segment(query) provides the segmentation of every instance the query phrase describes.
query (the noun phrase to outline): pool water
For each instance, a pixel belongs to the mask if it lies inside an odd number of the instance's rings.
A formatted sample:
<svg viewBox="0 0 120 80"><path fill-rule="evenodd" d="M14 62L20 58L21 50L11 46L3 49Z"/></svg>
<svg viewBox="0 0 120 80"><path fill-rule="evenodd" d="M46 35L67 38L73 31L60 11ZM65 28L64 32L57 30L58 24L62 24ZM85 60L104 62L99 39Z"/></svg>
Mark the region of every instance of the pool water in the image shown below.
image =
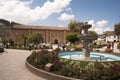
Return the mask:
<svg viewBox="0 0 120 80"><path fill-rule="evenodd" d="M98 60L99 61L115 61L115 60L119 61L120 59L120 57L119 56L115 56L115 55L100 53L92 52L90 54L90 60L94 61ZM83 60L83 56L82 52L61 52L60 54L59 52L59 57L62 58L70 59L77 60Z"/></svg>

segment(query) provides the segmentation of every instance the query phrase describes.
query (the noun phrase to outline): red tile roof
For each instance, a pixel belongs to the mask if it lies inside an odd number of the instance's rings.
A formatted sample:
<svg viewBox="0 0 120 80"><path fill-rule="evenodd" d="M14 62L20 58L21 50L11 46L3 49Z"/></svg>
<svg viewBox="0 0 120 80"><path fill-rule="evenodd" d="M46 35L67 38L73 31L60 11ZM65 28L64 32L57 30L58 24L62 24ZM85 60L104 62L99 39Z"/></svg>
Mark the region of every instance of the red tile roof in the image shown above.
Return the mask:
<svg viewBox="0 0 120 80"><path fill-rule="evenodd" d="M106 36L114 36L114 34L115 36L114 31L107 31L105 32Z"/></svg>

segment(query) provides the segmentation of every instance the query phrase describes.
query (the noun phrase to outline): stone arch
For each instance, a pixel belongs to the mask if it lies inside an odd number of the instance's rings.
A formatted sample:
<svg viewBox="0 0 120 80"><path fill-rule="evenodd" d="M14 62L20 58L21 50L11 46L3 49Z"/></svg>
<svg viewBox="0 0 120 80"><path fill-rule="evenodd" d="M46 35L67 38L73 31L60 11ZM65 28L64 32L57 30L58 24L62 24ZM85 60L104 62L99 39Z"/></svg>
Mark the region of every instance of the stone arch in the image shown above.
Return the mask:
<svg viewBox="0 0 120 80"><path fill-rule="evenodd" d="M58 44L58 42L59 44L58 39L54 39L54 44Z"/></svg>

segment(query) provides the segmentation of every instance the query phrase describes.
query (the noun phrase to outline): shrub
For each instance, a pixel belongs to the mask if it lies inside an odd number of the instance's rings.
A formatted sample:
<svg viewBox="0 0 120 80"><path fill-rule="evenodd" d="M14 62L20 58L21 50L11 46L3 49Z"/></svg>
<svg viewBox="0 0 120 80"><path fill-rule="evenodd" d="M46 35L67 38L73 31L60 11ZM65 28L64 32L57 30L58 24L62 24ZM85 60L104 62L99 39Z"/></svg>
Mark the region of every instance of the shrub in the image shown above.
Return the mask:
<svg viewBox="0 0 120 80"><path fill-rule="evenodd" d="M66 48L66 51L71 51L71 49L70 48Z"/></svg>
<svg viewBox="0 0 120 80"><path fill-rule="evenodd" d="M53 59L53 57L54 57L52 53L48 53L46 56L49 63L52 63Z"/></svg>
<svg viewBox="0 0 120 80"><path fill-rule="evenodd" d="M4 52L4 48L0 48L0 53Z"/></svg>
<svg viewBox="0 0 120 80"><path fill-rule="evenodd" d="M92 70L88 69L85 73L82 73L83 76L81 77L85 80L119 80L120 78L120 74L119 69L120 71L120 66L116 65L118 66L115 65L107 67L103 66L105 65L98 64L98 68L97 66L96 69Z"/></svg>
<svg viewBox="0 0 120 80"><path fill-rule="evenodd" d="M65 66L63 68L62 66L61 73L61 74L65 76L69 76L69 77L74 75L74 70L72 68Z"/></svg>
<svg viewBox="0 0 120 80"><path fill-rule="evenodd" d="M34 66L38 68L44 69L46 64L48 63L52 63L54 67L54 70L59 70L61 68L61 64L59 60L58 54L55 50L55 52L48 52L47 50L43 49L40 51L33 51L32 53L28 58L28 62ZM58 50L57 49L57 51L58 51Z"/></svg>
<svg viewBox="0 0 120 80"><path fill-rule="evenodd" d="M114 51L112 49L108 48L106 48L105 51L107 53L112 53Z"/></svg>
<svg viewBox="0 0 120 80"><path fill-rule="evenodd" d="M29 48L26 46L22 46L21 49L26 50Z"/></svg>
<svg viewBox="0 0 120 80"><path fill-rule="evenodd" d="M70 49L73 48L74 48L74 46L70 46L72 45L66 47Z"/></svg>
<svg viewBox="0 0 120 80"><path fill-rule="evenodd" d="M58 70L61 69L61 63L58 56L58 53L54 54L53 55L53 62L52 62L54 66L54 70Z"/></svg>
<svg viewBox="0 0 120 80"><path fill-rule="evenodd" d="M31 55L29 56L28 61L36 67L40 68L44 68L44 67L48 62L47 58L46 54L47 56L46 51L42 50L40 51L33 51Z"/></svg>
<svg viewBox="0 0 120 80"><path fill-rule="evenodd" d="M75 49L73 50L78 51L82 51L82 48L80 47L75 47Z"/></svg>
<svg viewBox="0 0 120 80"><path fill-rule="evenodd" d="M48 49L53 49L51 45L45 47Z"/></svg>
<svg viewBox="0 0 120 80"><path fill-rule="evenodd" d="M117 46L117 47L120 51L120 41Z"/></svg>
<svg viewBox="0 0 120 80"><path fill-rule="evenodd" d="M119 80L120 78L120 63L119 61L109 62L99 62L80 61L65 59L60 58L60 60L58 56L58 55L52 53L54 52L47 52L47 53L43 50L41 51L33 51L31 55L29 56L28 61L32 63L34 67L45 69L45 66L48 62L49 63L53 64L52 71L55 71L55 73L57 72L59 74L66 76L78 78L81 78L85 80Z"/></svg>
<svg viewBox="0 0 120 80"><path fill-rule="evenodd" d="M91 47L94 48L101 48L107 46L106 44L95 44L97 45L92 44Z"/></svg>

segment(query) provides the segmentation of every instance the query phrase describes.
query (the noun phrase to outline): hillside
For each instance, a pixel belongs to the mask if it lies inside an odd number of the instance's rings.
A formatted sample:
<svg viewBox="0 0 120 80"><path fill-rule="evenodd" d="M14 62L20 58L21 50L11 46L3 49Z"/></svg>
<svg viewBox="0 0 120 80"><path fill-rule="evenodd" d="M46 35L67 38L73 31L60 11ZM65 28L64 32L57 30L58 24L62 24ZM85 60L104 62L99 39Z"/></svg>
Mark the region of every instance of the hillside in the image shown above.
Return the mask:
<svg viewBox="0 0 120 80"><path fill-rule="evenodd" d="M15 25L20 25L20 24L12 21L12 22L9 21L4 19L0 19L0 25L10 26Z"/></svg>

